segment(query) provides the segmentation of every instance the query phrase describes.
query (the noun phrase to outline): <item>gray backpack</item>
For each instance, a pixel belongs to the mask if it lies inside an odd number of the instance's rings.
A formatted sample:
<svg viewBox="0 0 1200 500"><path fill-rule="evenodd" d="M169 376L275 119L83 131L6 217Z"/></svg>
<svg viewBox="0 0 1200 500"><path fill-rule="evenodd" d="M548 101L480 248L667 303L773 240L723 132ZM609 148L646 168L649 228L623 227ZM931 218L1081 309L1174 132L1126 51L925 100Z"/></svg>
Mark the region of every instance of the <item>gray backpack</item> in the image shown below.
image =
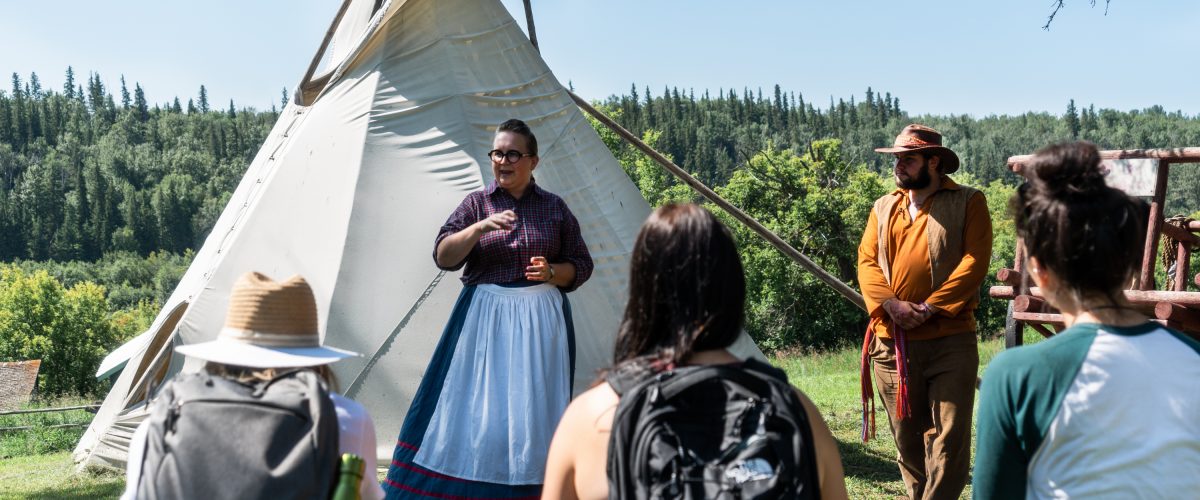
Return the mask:
<svg viewBox="0 0 1200 500"><path fill-rule="evenodd" d="M339 457L337 416L332 401L320 377L308 369L283 374L270 381L251 385L203 373L181 374L165 387L150 405L149 430L137 496L142 499L191 498L217 499L290 498L329 498L335 484Z"/></svg>

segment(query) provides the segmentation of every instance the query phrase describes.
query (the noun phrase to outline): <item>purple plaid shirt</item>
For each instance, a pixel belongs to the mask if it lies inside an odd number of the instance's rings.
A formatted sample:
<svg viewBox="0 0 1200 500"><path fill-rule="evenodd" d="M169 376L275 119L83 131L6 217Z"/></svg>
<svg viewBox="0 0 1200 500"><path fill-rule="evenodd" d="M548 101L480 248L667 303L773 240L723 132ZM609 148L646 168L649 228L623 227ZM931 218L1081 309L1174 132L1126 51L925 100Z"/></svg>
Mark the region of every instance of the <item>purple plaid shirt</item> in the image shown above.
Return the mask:
<svg viewBox="0 0 1200 500"><path fill-rule="evenodd" d="M539 187L532 181L528 192L518 201L493 181L485 189L471 193L464 199L439 230L434 247L435 266L437 247L443 239L464 229L496 213L511 209L516 213L517 219L511 231L497 230L485 234L464 260L451 267L438 267L445 270L454 271L467 266L461 279L465 285L510 283L525 280L525 270L533 256L543 256L551 263L569 262L575 266L575 281L563 291L573 291L589 278L593 270L593 263L581 234L578 221L561 198Z"/></svg>

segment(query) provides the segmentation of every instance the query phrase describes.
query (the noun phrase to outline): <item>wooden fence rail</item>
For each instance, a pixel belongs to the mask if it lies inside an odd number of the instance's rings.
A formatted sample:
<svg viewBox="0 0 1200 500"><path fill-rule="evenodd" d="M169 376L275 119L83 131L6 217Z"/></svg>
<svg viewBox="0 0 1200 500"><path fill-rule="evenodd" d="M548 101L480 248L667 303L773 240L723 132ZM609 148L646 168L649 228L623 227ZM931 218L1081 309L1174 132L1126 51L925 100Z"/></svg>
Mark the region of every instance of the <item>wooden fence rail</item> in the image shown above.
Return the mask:
<svg viewBox="0 0 1200 500"><path fill-rule="evenodd" d="M62 424L47 426L30 426L8 427L0 428L0 433L28 430L37 428L48 429L62 428L85 427L89 425L89 423L75 423L71 424Z"/></svg>
<svg viewBox="0 0 1200 500"><path fill-rule="evenodd" d="M100 408L100 405L82 405L78 406L55 408L45 408L21 410L0 411L0 416L40 413L58 412L76 410L94 410Z"/></svg>

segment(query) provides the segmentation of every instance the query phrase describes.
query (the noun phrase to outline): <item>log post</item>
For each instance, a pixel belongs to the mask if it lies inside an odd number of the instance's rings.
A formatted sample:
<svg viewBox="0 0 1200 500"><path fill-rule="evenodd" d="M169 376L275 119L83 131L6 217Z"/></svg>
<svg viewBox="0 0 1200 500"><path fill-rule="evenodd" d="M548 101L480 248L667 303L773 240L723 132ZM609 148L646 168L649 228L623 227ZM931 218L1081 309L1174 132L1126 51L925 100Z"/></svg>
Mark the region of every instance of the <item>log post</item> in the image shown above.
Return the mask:
<svg viewBox="0 0 1200 500"><path fill-rule="evenodd" d="M1185 242L1180 242L1177 246L1176 266L1173 287L1174 291L1183 292L1187 290L1186 276L1190 273L1190 245Z"/></svg>
<svg viewBox="0 0 1200 500"><path fill-rule="evenodd" d="M996 272L996 279L1000 282L1015 287L1019 286L1021 281L1021 276L1020 272L1012 269L1002 268Z"/></svg>
<svg viewBox="0 0 1200 500"><path fill-rule="evenodd" d="M1045 304L1044 300L1030 295L1018 295L1013 299L1014 311L1023 313L1028 312L1044 312L1043 308Z"/></svg>
<svg viewBox="0 0 1200 500"><path fill-rule="evenodd" d="M1035 331L1041 335L1045 338L1049 338L1053 336L1056 332L1052 331L1043 324L1035 323L1030 323L1029 326ZM1057 329L1060 331L1062 329Z"/></svg>
<svg viewBox="0 0 1200 500"><path fill-rule="evenodd" d="M1027 249L1022 238L1017 238L1017 247L1015 251L1014 262L1014 270L1019 274L1020 280L1019 289L1022 293L1026 293L1033 283L1030 275L1025 268L1025 264Z"/></svg>
<svg viewBox="0 0 1200 500"><path fill-rule="evenodd" d="M1157 255L1159 234L1163 225L1163 213L1170 163L1168 159L1160 159L1154 193L1151 204L1142 264L1138 286L1139 290L1152 290L1154 286L1154 272Z"/></svg>
<svg viewBox="0 0 1200 500"><path fill-rule="evenodd" d="M1171 302L1191 308L1200 308L1200 293L1152 290L1148 291L1134 290L1124 290L1125 299L1136 305L1148 303L1151 310L1157 302ZM1012 286L994 286L989 288L989 296L998 299L1012 300L1018 295ZM1044 295L1039 287L1031 287L1027 295L1044 299Z"/></svg>
<svg viewBox="0 0 1200 500"><path fill-rule="evenodd" d="M1169 324L1174 323L1179 325L1181 329L1193 331L1200 331L1200 311L1188 308L1175 303L1165 302L1159 302L1155 307L1154 312L1157 319L1168 321Z"/></svg>
<svg viewBox="0 0 1200 500"><path fill-rule="evenodd" d="M1020 313L1014 312L1013 317L1017 320L1030 324L1050 324L1056 326L1056 327L1065 325L1064 320L1061 314L1037 313Z"/></svg>

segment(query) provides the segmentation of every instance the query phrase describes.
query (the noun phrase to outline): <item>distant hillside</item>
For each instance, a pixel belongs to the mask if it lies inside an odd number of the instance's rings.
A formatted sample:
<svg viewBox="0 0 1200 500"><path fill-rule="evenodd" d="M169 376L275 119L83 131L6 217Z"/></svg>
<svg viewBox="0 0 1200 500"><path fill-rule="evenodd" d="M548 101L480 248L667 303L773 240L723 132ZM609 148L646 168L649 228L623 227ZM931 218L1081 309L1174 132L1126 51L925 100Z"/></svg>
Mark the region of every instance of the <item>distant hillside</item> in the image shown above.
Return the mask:
<svg viewBox="0 0 1200 500"><path fill-rule="evenodd" d="M105 88L98 74L90 75L80 84L69 69L62 91L42 88L36 74L25 79L14 73L10 92L0 91L0 262L19 260L30 273L42 268L66 286L87 282L103 284L108 307L146 320L174 287L194 251L208 233L278 116L277 110L264 111L211 104L202 85L196 97L155 105L146 102L141 85ZM871 199L891 188L890 157L872 152L872 148L887 145L905 124L916 121L939 128L964 162L958 178L985 189L996 233L992 270L1011 263L1014 238L1004 205L1018 179L1005 168L1004 159L1059 141L1082 137L1107 149L1200 146L1200 118L1155 107L1133 112L1066 105L1063 116L1034 112L1018 116L909 116L898 97L868 88L864 94L817 104L795 91L753 89L701 91L667 88L658 93L632 86L628 95L613 96L597 104L769 227L843 281L855 287L856 249ZM826 348L846 344L863 325L862 313L730 218L742 254L748 281L747 329L766 350L795 347ZM694 197L690 191L599 125L597 130L651 205ZM1200 166L1173 167L1168 213L1200 213ZM1004 303L986 300L977 313L982 332L996 331L1004 318Z"/></svg>
<svg viewBox="0 0 1200 500"><path fill-rule="evenodd" d="M209 104L203 85L198 96L166 105L147 104L141 85L108 90L95 73L79 83L70 69L62 91L42 88L36 74L24 79L13 73L11 92L0 91L0 262L15 259L94 260L113 250L145 254L162 250L178 254L199 244L216 219L240 177L277 118L277 113ZM994 179L1016 182L1003 166L1006 156L1028 153L1045 144L1072 138L1091 140L1104 148L1131 148L1200 146L1200 119L1158 107L1128 112L1068 105L1062 117L1039 112L1016 116L908 116L897 96L868 89L861 100L851 97L818 105L797 92L780 89L695 91L668 88L657 94L631 86L629 95L610 97L601 104L615 111L621 123L638 134L657 130L659 147L710 184L719 185L768 144L803 152L814 139L840 138L846 160L880 171L888 166L888 158L870 149L888 143L903 125L914 120L939 128L964 161L963 171L986 183ZM1200 172L1184 167L1175 174L1168 212L1200 210Z"/></svg>
<svg viewBox="0 0 1200 500"><path fill-rule="evenodd" d="M650 129L660 132L657 146L710 184L721 184L750 157L772 142L777 147L804 151L813 140L839 138L848 162L862 162L878 172L890 167L890 157L872 152L872 148L890 145L897 132L907 123L920 122L942 131L948 144L963 159L963 170L986 184L997 178L1014 184L1019 180L1004 167L1008 156L1026 154L1051 143L1075 139L1093 141L1103 150L1200 146L1200 116L1165 111L1160 105L1143 110L1121 111L1065 103L1062 117L1044 113L976 118L963 115L911 115L902 109L900 98L868 88L860 101L853 96L823 103L814 102L800 93L780 89L719 89L715 91L667 88L654 95L649 87L639 90L635 84L627 95L609 97L602 103L619 114L619 122L639 135ZM1194 164L1173 168L1167 213L1189 213L1200 210L1200 165Z"/></svg>

